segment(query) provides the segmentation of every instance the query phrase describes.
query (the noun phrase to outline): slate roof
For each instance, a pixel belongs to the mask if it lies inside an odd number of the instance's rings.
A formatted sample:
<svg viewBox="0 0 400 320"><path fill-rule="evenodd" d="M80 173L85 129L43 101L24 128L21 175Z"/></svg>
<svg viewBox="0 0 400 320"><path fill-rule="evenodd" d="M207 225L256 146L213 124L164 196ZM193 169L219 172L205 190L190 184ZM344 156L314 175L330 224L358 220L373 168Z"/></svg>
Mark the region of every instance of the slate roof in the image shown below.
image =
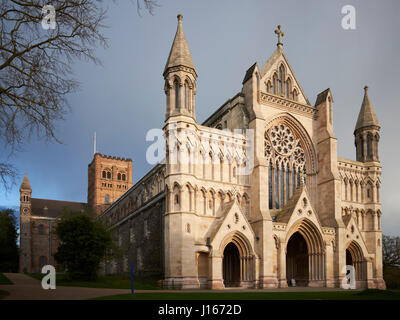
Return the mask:
<svg viewBox="0 0 400 320"><path fill-rule="evenodd" d="M84 209L87 204L85 203L65 201L54 200L31 198L31 211L33 216L38 216L55 218L59 217L64 207L71 209L75 213L80 213Z"/></svg>

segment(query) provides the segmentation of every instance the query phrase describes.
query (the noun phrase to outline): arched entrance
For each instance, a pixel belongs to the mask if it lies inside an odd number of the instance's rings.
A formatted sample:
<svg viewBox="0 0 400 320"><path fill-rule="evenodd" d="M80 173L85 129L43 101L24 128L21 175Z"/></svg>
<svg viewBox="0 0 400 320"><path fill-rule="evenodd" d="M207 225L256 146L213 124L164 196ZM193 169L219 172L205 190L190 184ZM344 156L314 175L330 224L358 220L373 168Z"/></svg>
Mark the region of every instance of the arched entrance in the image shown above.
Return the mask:
<svg viewBox="0 0 400 320"><path fill-rule="evenodd" d="M288 233L288 237L286 249L286 279L290 287L292 278L296 280L296 286L306 286L321 287L325 285L325 254L322 236L319 230L311 220L307 219L301 219L290 229L294 231Z"/></svg>
<svg viewBox="0 0 400 320"><path fill-rule="evenodd" d="M354 267L355 275L354 273L356 284L356 288L360 288L368 286L367 285L366 280L367 276L366 275L366 271L365 260L363 255L362 250L358 244L354 241L353 241L347 246L346 253L346 265L350 265Z"/></svg>
<svg viewBox="0 0 400 320"><path fill-rule="evenodd" d="M296 283L296 286L307 286L309 279L309 262L307 244L303 236L298 232L297 232L292 235L287 245L286 266L286 274L289 286L292 285L292 279L294 279Z"/></svg>
<svg viewBox="0 0 400 320"><path fill-rule="evenodd" d="M239 251L237 247L234 243L230 242L224 249L223 260L223 278L225 287L236 287L240 286L241 277L240 268L240 255Z"/></svg>

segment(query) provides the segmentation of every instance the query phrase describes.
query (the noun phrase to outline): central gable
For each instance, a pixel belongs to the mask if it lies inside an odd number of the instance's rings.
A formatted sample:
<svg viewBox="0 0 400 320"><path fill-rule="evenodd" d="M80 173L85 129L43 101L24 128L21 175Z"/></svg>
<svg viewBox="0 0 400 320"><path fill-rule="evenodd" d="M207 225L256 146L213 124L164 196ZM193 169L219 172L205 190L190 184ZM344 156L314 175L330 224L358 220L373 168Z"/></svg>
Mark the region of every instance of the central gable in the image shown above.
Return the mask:
<svg viewBox="0 0 400 320"><path fill-rule="evenodd" d="M268 93L272 94L291 100L310 105L310 104L283 50L278 48L262 67L260 71L261 82L261 87Z"/></svg>

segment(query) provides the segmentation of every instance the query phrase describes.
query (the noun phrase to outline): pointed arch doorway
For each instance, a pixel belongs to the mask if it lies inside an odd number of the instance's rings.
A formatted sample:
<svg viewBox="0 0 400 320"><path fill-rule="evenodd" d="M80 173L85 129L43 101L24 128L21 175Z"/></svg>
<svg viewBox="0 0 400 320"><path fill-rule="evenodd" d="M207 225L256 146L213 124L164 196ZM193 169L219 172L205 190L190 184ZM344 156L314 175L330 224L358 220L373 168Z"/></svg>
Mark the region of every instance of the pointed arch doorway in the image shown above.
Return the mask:
<svg viewBox="0 0 400 320"><path fill-rule="evenodd" d="M346 247L346 265L350 265L354 267L354 275L357 289L367 287L367 283L366 266L364 256L361 248L354 240Z"/></svg>
<svg viewBox="0 0 400 320"><path fill-rule="evenodd" d="M223 261L223 275L224 283L225 287L239 287L241 279L240 274L240 255L239 250L236 245L232 241L224 248Z"/></svg>
<svg viewBox="0 0 400 320"><path fill-rule="evenodd" d="M295 232L292 236L289 241L287 246L286 267L286 274L289 286L293 285L292 284L292 279L294 279L297 286L307 286L309 279L309 262L307 244L303 236L299 232Z"/></svg>
<svg viewBox="0 0 400 320"><path fill-rule="evenodd" d="M320 287L325 286L325 252L323 248L323 242L321 234L317 227L308 219L303 219L293 227L294 232L290 233L286 248L286 277L289 287L291 284L291 280L294 279L296 283L296 286L305 286Z"/></svg>

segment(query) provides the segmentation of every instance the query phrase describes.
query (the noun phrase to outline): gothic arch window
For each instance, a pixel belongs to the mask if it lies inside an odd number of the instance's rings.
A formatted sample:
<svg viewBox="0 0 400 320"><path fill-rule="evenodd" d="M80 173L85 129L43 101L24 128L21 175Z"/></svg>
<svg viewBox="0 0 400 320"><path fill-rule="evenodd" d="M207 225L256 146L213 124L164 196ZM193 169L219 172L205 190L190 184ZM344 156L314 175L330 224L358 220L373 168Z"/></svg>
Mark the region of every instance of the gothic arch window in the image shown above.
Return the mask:
<svg viewBox="0 0 400 320"><path fill-rule="evenodd" d="M126 179L126 175L124 174L122 174L122 180L125 181Z"/></svg>
<svg viewBox="0 0 400 320"><path fill-rule="evenodd" d="M117 175L117 179L120 180L121 180L122 176L121 178L121 173L118 173Z"/></svg>
<svg viewBox="0 0 400 320"><path fill-rule="evenodd" d="M369 134L367 137L367 157L370 158L372 157L372 136Z"/></svg>
<svg viewBox="0 0 400 320"><path fill-rule="evenodd" d="M288 98L289 100L290 96L291 86L291 81L289 77L286 82L286 89L285 87L286 98Z"/></svg>
<svg viewBox="0 0 400 320"><path fill-rule="evenodd" d="M285 183L286 187L286 202L288 202L290 198L290 175L289 164L287 164L286 169L286 185Z"/></svg>
<svg viewBox="0 0 400 320"><path fill-rule="evenodd" d="M174 83L175 99L175 109L179 109L179 83L177 79L175 79Z"/></svg>
<svg viewBox="0 0 400 320"><path fill-rule="evenodd" d="M272 162L270 162L268 169L268 187L269 205L269 209L272 209L273 202L272 193L272 183L273 179L272 174Z"/></svg>
<svg viewBox="0 0 400 320"><path fill-rule="evenodd" d="M185 109L189 109L187 103L188 105L188 86L187 81L185 81L184 86L184 93L183 97L184 95L183 108Z"/></svg>
<svg viewBox="0 0 400 320"><path fill-rule="evenodd" d="M353 180L350 180L349 183L350 191L350 195L349 199L352 203L353 199Z"/></svg>
<svg viewBox="0 0 400 320"><path fill-rule="evenodd" d="M111 179L111 173L109 170L107 173L107 179Z"/></svg>
<svg viewBox="0 0 400 320"><path fill-rule="evenodd" d="M102 178L106 178L106 171L102 171Z"/></svg>
<svg viewBox="0 0 400 320"><path fill-rule="evenodd" d="M278 81L276 73L273 75L272 82L272 91L273 91L272 93L276 95L277 93L277 81Z"/></svg>
<svg viewBox="0 0 400 320"><path fill-rule="evenodd" d="M267 93L271 93L271 86L272 88L271 83L268 79L268 82L266 84L266 91Z"/></svg>
<svg viewBox="0 0 400 320"><path fill-rule="evenodd" d="M294 163L293 162L292 177L292 194L294 194L296 186L296 167Z"/></svg>
<svg viewBox="0 0 400 320"><path fill-rule="evenodd" d="M301 181L305 184L305 166L306 162L305 153L300 140L295 136L290 128L285 123L277 123L271 127L265 132L264 139L264 151L265 157L269 160L268 177L268 204L271 209L278 209L283 207L289 200L294 193L296 188L301 185Z"/></svg>
<svg viewBox="0 0 400 320"><path fill-rule="evenodd" d="M361 157L363 158L365 156L364 153L364 140L361 136L360 141Z"/></svg>
<svg viewBox="0 0 400 320"><path fill-rule="evenodd" d="M295 101L297 101L297 90L295 89L293 89L292 94L292 99Z"/></svg>
<svg viewBox="0 0 400 320"><path fill-rule="evenodd" d="M282 64L279 69L279 93L282 94L284 93L284 68Z"/></svg>

